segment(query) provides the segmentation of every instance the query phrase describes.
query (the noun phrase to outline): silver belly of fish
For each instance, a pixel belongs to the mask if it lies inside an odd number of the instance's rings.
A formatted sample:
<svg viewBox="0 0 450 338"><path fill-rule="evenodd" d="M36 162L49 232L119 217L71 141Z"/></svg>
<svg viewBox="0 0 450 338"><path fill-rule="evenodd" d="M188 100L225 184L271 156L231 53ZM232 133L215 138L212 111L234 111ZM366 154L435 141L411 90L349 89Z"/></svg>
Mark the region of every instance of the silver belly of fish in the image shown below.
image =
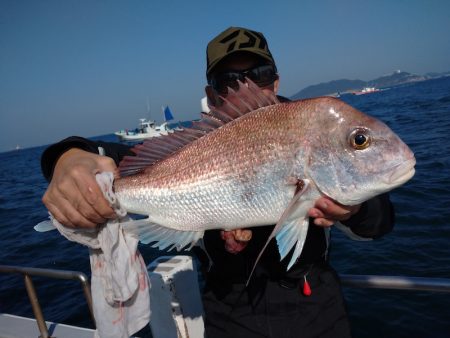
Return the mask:
<svg viewBox="0 0 450 338"><path fill-rule="evenodd" d="M149 221L170 229L185 231L201 231L213 229L233 230L232 229L275 224L279 219L295 192L295 186L287 185L287 177L273 175L273 171L265 170L260 170L258 175L250 179L243 174L236 173L235 175L227 177L215 176L206 181L200 181L182 184L172 188L161 188L141 187L137 189L115 192L122 206L129 212L149 216Z"/></svg>

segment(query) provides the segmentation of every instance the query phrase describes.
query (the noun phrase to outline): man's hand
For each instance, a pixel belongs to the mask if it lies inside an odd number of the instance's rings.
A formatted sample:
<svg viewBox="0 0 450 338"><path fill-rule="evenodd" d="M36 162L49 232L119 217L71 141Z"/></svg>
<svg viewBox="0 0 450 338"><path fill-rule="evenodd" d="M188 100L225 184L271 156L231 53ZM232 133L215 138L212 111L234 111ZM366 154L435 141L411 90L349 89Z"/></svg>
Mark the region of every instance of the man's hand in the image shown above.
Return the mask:
<svg viewBox="0 0 450 338"><path fill-rule="evenodd" d="M344 221L348 219L359 211L361 205L347 206L342 205L326 197L320 197L315 203L314 207L309 210L308 215L311 217L315 218L314 223L316 225L324 227L329 227L338 221Z"/></svg>
<svg viewBox="0 0 450 338"><path fill-rule="evenodd" d="M252 237L252 231L248 229L237 229L230 231L221 231L221 236L225 243L225 249L230 253L237 254L245 248Z"/></svg>
<svg viewBox="0 0 450 338"><path fill-rule="evenodd" d="M95 179L96 174L103 171L116 172L117 170L114 161L110 158L87 152L80 149L72 148L64 153L58 160L55 167L52 179L42 199L43 203L52 214L61 224L71 227L92 228L99 224L103 223L108 219L117 217L114 212L104 197Z"/></svg>

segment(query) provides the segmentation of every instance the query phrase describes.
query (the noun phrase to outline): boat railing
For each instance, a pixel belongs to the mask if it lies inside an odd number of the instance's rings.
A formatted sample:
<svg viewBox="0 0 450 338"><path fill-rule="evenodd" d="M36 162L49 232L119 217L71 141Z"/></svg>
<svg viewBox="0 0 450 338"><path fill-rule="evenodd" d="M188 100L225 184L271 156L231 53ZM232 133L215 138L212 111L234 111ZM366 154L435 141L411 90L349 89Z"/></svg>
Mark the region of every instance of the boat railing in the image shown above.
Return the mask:
<svg viewBox="0 0 450 338"><path fill-rule="evenodd" d="M0 273L15 274L22 274L24 278L24 283L36 321L39 330L42 338L50 338L48 330L38 298L31 276L36 276L56 279L75 280L80 281L94 325L95 325L95 319L93 314L92 301L89 279L84 273L77 271L60 270L25 267L0 265Z"/></svg>
<svg viewBox="0 0 450 338"><path fill-rule="evenodd" d="M437 278L419 277L397 276L367 275L360 275L340 274L343 287L371 288L422 291L450 293L450 278ZM32 281L31 276L37 276L61 279L80 280L91 315L93 321L95 326L95 321L92 309L92 300L88 278L84 273L75 271L67 271L48 269L0 265L0 273L12 273L23 274L25 285L39 330L42 338L49 338L47 327L40 307L38 298ZM152 269L154 274L159 269L155 268L159 264L166 264L163 259L160 263L155 261L153 269ZM195 266L191 266L193 276L197 275L195 272ZM162 269L165 274L170 273ZM174 256L179 258L185 256ZM165 278L169 281L173 279Z"/></svg>
<svg viewBox="0 0 450 338"><path fill-rule="evenodd" d="M341 274L340 277L343 286L350 287L366 288L389 289L423 291L441 292L450 293L450 278L438 278L418 277L396 276L370 275L359 275Z"/></svg>

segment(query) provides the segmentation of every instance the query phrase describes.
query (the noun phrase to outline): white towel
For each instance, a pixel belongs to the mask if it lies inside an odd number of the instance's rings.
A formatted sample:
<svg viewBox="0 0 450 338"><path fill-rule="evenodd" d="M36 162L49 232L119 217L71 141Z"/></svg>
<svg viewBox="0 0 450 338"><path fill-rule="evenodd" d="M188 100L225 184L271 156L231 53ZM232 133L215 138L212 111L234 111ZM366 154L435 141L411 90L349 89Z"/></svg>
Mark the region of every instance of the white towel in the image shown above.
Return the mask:
<svg viewBox="0 0 450 338"><path fill-rule="evenodd" d="M93 300L93 306L97 329L95 337L106 338L127 338L141 329L149 322L150 315L149 280L146 265L137 248L138 239L135 235L122 231L121 222L126 222L129 218L119 204L113 192L112 187L114 178L113 173L106 173L96 174L97 181L107 199L120 218L112 220L92 231L83 230L64 227L55 219L51 217L53 224L67 239L89 246L91 268L92 272L91 289Z"/></svg>

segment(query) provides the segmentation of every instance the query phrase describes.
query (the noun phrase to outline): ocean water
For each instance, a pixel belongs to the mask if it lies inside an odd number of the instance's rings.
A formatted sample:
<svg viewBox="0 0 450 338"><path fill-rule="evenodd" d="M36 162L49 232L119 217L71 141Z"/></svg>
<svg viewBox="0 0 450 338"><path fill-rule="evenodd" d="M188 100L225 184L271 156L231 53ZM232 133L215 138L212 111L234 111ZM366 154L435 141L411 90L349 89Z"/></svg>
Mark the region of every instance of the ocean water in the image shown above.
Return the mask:
<svg viewBox="0 0 450 338"><path fill-rule="evenodd" d="M450 278L450 140L450 77L412 84L362 96L344 95L342 99L359 109L384 121L409 145L416 155L417 163L415 177L405 185L392 192L391 197L396 207L397 221L393 232L379 240L368 242L358 242L350 240L336 230L332 232L331 260L339 273L397 275ZM82 271L89 275L88 249L66 240L56 232L38 233L33 230L34 225L48 216L40 200L47 185L40 172L40 156L45 147L0 153L0 264ZM344 288L355 338L375 337L450 337L450 294L443 293ZM33 278L47 320L91 327L88 310L78 282ZM5 275L0 273L0 312L32 317L32 312L23 284L23 278L18 275ZM144 256L148 263L162 253L147 246L140 246ZM98 138L114 142L114 135L106 135Z"/></svg>

